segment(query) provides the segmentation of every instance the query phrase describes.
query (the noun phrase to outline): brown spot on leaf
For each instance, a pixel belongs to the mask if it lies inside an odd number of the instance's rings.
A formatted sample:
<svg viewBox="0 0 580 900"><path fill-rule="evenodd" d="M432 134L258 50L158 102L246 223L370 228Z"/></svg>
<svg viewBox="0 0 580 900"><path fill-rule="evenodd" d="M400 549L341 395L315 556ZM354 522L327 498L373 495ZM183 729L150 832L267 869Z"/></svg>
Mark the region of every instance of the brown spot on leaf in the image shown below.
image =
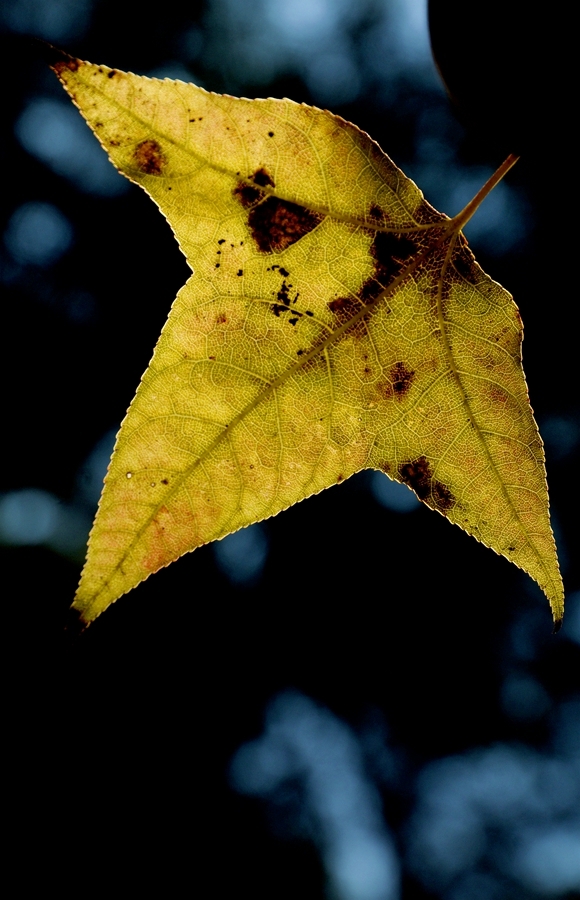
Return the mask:
<svg viewBox="0 0 580 900"><path fill-rule="evenodd" d="M339 297L329 302L328 307L332 312L336 313L340 321L346 321L359 311L361 306L360 302L357 299L352 297L348 298Z"/></svg>
<svg viewBox="0 0 580 900"><path fill-rule="evenodd" d="M238 269L237 276L241 276L243 275L243 271L241 268L239 271Z"/></svg>
<svg viewBox="0 0 580 900"><path fill-rule="evenodd" d="M374 302L384 289L382 285L373 277L367 280L363 285L360 292L360 296L362 301L365 305Z"/></svg>
<svg viewBox="0 0 580 900"><path fill-rule="evenodd" d="M360 294L362 301L366 304L373 303L382 292L399 273L405 264L418 250L416 243L405 236L392 233L378 232L375 237L371 246L371 253L374 259L375 271L372 277L366 281L361 290Z"/></svg>
<svg viewBox="0 0 580 900"><path fill-rule="evenodd" d="M244 208L252 207L264 198L264 192L255 187L241 182L234 189L233 194L239 201Z"/></svg>
<svg viewBox="0 0 580 900"><path fill-rule="evenodd" d="M248 222L254 239L260 252L280 252L286 249L310 232L322 220L322 216L294 203L281 200L272 196L252 207L248 217Z"/></svg>
<svg viewBox="0 0 580 900"><path fill-rule="evenodd" d="M161 479L161 484L168 485L169 482L167 478L163 478L165 479Z"/></svg>
<svg viewBox="0 0 580 900"><path fill-rule="evenodd" d="M399 468L399 474L403 482L412 488L420 499L424 500L429 496L431 489L432 472L428 461L424 455L413 461L401 464Z"/></svg>
<svg viewBox="0 0 580 900"><path fill-rule="evenodd" d="M117 75L117 71L115 70L111 70L108 74L108 78L111 79L116 75Z"/></svg>
<svg viewBox="0 0 580 900"><path fill-rule="evenodd" d="M270 186L275 188L275 184L272 178L265 168L262 167L256 171L252 177L252 180L257 184L262 187Z"/></svg>
<svg viewBox="0 0 580 900"><path fill-rule="evenodd" d="M222 313L217 316L216 321L217 324L223 324L227 322L227 316L224 314L226 313Z"/></svg>
<svg viewBox="0 0 580 900"><path fill-rule="evenodd" d="M480 279L474 257L468 248L464 247L458 249L454 255L452 260L454 268L463 279L471 283L477 283Z"/></svg>
<svg viewBox="0 0 580 900"><path fill-rule="evenodd" d="M289 294L289 290L290 286L284 280L280 289L277 294L277 299L288 307L290 302Z"/></svg>
<svg viewBox="0 0 580 900"><path fill-rule="evenodd" d="M300 293L296 293L295 297L291 300L289 293L293 285L289 284L284 280L280 289L277 294L277 299L288 307L290 303L295 304L298 297Z"/></svg>
<svg viewBox="0 0 580 900"><path fill-rule="evenodd" d="M371 250L372 254L375 258L376 276L385 286L398 274L402 267L417 251L417 244L407 236L384 232L378 232L375 237Z"/></svg>
<svg viewBox="0 0 580 900"><path fill-rule="evenodd" d="M380 221L384 219L384 214L381 208L377 204L373 204L370 208L369 213L370 218L376 221Z"/></svg>
<svg viewBox="0 0 580 900"><path fill-rule="evenodd" d="M401 399L406 395L410 388L416 373L412 370L408 369L404 362L397 362L390 371L389 376L392 384L392 388L395 396Z"/></svg>
<svg viewBox="0 0 580 900"><path fill-rule="evenodd" d="M167 161L159 144L155 139L146 139L137 145L133 154L133 158L136 166L139 170L145 174L157 176L161 174Z"/></svg>
<svg viewBox="0 0 580 900"><path fill-rule="evenodd" d="M401 481L413 489L419 498L442 513L446 512L455 506L456 502L455 498L449 489L441 482L434 478L429 462L425 456L421 456L414 460L399 465L399 474Z"/></svg>
<svg viewBox="0 0 580 900"><path fill-rule="evenodd" d="M273 131L269 131L268 134L269 137L273 137L274 136L274 132Z"/></svg>
<svg viewBox="0 0 580 900"><path fill-rule="evenodd" d="M456 502L455 498L450 490L442 483L434 479L431 494L431 500L436 509L444 513L455 506Z"/></svg>

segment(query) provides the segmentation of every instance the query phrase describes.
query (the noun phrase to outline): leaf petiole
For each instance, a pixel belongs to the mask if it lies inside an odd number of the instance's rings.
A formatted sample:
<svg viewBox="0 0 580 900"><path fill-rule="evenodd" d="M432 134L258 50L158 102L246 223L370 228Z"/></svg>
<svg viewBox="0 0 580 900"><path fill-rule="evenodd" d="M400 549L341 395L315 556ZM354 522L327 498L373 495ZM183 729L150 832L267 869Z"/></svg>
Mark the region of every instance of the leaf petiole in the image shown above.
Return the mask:
<svg viewBox="0 0 580 900"><path fill-rule="evenodd" d="M448 226L447 234L459 233L472 217L484 200L515 164L518 160L520 156L514 154L510 154L480 189L472 200L466 205L462 211L452 218Z"/></svg>

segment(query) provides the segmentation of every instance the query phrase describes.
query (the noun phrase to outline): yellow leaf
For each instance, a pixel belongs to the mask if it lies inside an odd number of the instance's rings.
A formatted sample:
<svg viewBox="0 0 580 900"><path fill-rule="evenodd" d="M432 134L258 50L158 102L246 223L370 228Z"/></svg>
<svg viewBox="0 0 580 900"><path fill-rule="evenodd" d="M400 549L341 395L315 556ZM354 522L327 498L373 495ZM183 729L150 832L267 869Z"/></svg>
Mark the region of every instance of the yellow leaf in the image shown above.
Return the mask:
<svg viewBox="0 0 580 900"><path fill-rule="evenodd" d="M364 132L332 114L287 100L247 100L213 94L191 84L146 78L66 58L52 66L118 169L145 189L167 218L193 273L179 293L120 431L90 539L88 554L74 606L85 624L154 571L197 547L267 517L366 468L377 468L414 489L420 500L529 573L546 592L557 622L563 614L563 591L550 524L542 445L529 403L521 362L522 325L512 297L478 267L460 231L471 211L451 220L432 209L415 186Z"/></svg>

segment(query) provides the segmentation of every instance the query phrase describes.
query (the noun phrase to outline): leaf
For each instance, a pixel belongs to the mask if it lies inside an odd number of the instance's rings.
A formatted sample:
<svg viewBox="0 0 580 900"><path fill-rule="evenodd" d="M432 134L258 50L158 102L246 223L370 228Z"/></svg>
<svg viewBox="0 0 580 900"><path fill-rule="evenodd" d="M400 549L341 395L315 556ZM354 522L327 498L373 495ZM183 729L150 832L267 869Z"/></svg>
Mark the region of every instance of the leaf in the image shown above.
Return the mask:
<svg viewBox="0 0 580 900"><path fill-rule="evenodd" d="M154 571L199 546L269 516L366 468L379 469L410 486L423 502L529 573L548 595L556 621L563 613L563 592L549 516L542 444L530 408L521 362L521 319L510 295L481 271L460 232L472 209L452 220L433 210L416 187L363 131L333 115L289 100L247 100L213 94L191 84L138 76L65 58L52 66L118 169L145 189L167 218L193 273L179 294L117 438L74 606L85 624Z"/></svg>

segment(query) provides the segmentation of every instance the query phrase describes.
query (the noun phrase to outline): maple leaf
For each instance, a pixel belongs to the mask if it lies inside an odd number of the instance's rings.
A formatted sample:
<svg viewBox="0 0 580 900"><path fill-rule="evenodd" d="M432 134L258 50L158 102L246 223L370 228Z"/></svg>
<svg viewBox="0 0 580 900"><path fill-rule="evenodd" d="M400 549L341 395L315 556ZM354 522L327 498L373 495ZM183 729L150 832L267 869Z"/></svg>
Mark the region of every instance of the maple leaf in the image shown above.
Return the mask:
<svg viewBox="0 0 580 900"><path fill-rule="evenodd" d="M543 448L530 406L521 361L522 322L511 296L479 268L460 231L479 203L516 160L511 157L463 212L452 220L432 209L418 189L364 132L333 114L287 100L248 100L210 93L192 84L143 77L61 56L52 66L118 169L148 192L168 220L194 274L181 289L119 433L89 543L87 559L73 606L87 625L112 602L160 568L197 547L267 517L366 468L379 469L412 488L420 500L529 573L547 594L556 622L563 615L563 591L549 518Z"/></svg>

